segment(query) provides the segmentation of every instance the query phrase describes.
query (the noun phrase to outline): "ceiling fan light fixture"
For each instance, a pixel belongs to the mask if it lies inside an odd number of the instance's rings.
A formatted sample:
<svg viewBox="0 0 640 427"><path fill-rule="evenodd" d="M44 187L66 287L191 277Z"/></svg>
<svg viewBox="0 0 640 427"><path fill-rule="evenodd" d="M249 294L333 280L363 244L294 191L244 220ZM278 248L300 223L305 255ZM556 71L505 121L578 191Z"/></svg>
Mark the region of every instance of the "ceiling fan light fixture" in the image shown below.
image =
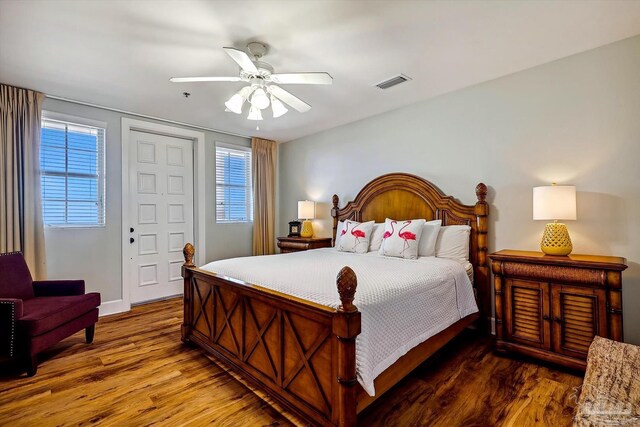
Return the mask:
<svg viewBox="0 0 640 427"><path fill-rule="evenodd" d="M230 111L236 114L241 114L242 112L242 107L244 103L245 99L243 96L238 93L236 93L224 104L227 108Z"/></svg>
<svg viewBox="0 0 640 427"><path fill-rule="evenodd" d="M266 109L270 103L269 98L263 88L257 88L254 92L251 98L251 104L259 109Z"/></svg>
<svg viewBox="0 0 640 427"><path fill-rule="evenodd" d="M249 120L263 120L262 114L260 109L254 105L252 105L249 114L247 118Z"/></svg>
<svg viewBox="0 0 640 427"><path fill-rule="evenodd" d="M265 110L271 105L274 119L287 113L289 108L301 113L309 111L311 106L288 91L277 85L282 84L331 85L333 78L327 72L276 73L270 64L262 61L262 57L267 53L267 45L257 42L252 42L247 45L250 54L242 50L230 47L222 48L240 68L238 76L173 77L169 80L174 83L187 82L244 82L249 84L240 90L224 103L227 111L242 115L243 106L246 101L250 106L248 120L263 120L261 109Z"/></svg>
<svg viewBox="0 0 640 427"><path fill-rule="evenodd" d="M272 95L271 96L271 102L273 113L273 118L277 118L283 115L288 112L288 110L281 101L276 98Z"/></svg>

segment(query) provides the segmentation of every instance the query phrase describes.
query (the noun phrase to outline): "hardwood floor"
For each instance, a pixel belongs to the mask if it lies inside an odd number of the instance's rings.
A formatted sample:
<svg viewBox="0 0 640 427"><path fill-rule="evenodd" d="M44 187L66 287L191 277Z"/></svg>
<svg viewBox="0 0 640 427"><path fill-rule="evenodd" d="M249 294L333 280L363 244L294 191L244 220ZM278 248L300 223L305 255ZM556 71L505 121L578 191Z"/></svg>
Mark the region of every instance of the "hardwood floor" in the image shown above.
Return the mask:
<svg viewBox="0 0 640 427"><path fill-rule="evenodd" d="M25 426L92 425L142 426L146 425L287 426L305 425L261 393L262 399L237 377L200 350L185 346L180 342L181 299L174 299L136 307L129 313L99 319L93 345L85 345L82 332L65 340L42 357L37 376L29 378L12 367L4 366L0 372L0 425ZM582 381L581 377L528 362L495 356L490 350L488 339L465 333L359 415L359 424L365 426L490 426L571 425L574 403L571 396Z"/></svg>

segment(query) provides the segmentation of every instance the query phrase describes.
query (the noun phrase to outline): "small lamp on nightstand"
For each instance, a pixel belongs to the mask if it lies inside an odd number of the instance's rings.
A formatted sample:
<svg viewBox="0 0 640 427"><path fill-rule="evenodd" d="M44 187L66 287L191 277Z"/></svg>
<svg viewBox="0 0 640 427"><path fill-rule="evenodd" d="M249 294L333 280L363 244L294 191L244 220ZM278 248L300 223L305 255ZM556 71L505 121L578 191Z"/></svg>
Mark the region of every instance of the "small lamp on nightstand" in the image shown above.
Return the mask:
<svg viewBox="0 0 640 427"><path fill-rule="evenodd" d="M313 228L312 224L310 220L315 218L315 202L307 200L303 201L298 201L298 218L304 220L301 231L300 236L309 238L313 236Z"/></svg>
<svg viewBox="0 0 640 427"><path fill-rule="evenodd" d="M553 220L554 222L546 224L541 243L541 251L549 255L564 256L569 255L573 249L571 240L566 225L557 221L560 220L576 220L577 216L576 209L576 190L575 186L564 185L560 186L554 183L550 186L533 187L533 220Z"/></svg>

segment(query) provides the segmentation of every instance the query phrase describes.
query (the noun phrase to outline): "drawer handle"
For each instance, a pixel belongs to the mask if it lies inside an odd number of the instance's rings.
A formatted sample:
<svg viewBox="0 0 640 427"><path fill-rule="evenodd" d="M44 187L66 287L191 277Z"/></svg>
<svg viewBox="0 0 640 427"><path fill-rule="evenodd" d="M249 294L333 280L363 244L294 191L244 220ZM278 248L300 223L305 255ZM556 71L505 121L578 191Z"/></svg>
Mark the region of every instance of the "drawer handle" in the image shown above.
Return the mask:
<svg viewBox="0 0 640 427"><path fill-rule="evenodd" d="M543 314L542 319L546 321L550 321L551 320L550 316L546 315L544 315Z"/></svg>

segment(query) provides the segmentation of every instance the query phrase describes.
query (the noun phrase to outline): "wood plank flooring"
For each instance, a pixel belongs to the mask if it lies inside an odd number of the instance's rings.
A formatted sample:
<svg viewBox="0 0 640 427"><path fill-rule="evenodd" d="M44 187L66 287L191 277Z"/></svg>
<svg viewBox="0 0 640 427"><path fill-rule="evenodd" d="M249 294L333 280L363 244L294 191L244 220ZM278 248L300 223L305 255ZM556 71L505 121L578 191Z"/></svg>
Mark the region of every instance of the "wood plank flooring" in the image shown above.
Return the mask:
<svg viewBox="0 0 640 427"><path fill-rule="evenodd" d="M259 397L239 378L199 349L184 346L180 340L181 298L136 307L129 313L101 318L97 326L94 344L85 345L82 332L63 341L45 354L35 377L28 378L11 366L0 367L0 426L65 426L70 425L138 426L155 425L161 426L204 425L227 426L291 426L304 424L261 393ZM488 340L466 332L359 415L359 424L363 426L571 426L574 403L571 396L582 381L581 377L528 362L495 356L490 349Z"/></svg>

